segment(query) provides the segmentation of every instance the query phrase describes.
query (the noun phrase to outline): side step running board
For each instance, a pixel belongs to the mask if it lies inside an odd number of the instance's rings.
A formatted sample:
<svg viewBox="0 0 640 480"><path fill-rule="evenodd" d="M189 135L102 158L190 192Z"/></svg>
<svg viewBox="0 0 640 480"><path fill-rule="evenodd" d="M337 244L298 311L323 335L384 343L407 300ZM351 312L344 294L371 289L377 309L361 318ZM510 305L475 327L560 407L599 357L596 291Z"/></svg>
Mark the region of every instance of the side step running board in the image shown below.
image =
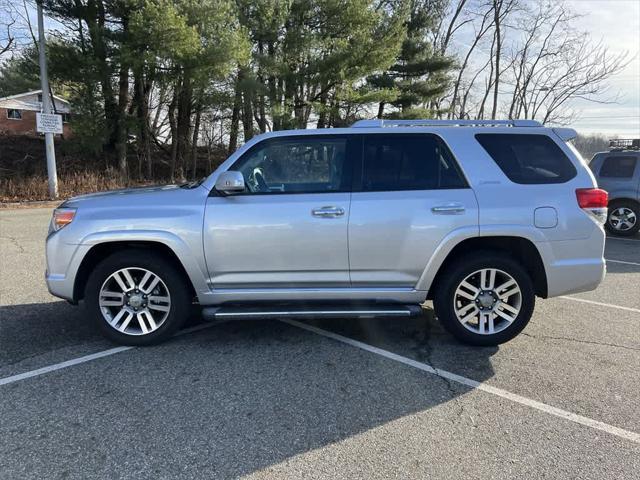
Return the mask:
<svg viewBox="0 0 640 480"><path fill-rule="evenodd" d="M291 305L272 306L268 305L260 306L231 306L203 307L203 316L206 320L223 319L263 319L286 318L311 319L320 318L364 318L387 317L409 317L418 315L423 311L419 305L361 305L353 306L347 305L343 306L307 305L303 306Z"/></svg>

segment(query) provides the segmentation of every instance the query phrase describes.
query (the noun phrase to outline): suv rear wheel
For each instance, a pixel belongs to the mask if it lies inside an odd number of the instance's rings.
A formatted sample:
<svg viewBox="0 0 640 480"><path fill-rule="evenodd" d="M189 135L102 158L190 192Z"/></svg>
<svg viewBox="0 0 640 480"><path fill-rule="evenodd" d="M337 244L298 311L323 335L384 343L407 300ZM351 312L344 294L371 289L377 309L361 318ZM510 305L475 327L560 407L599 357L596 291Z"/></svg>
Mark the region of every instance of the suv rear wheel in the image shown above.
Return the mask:
<svg viewBox="0 0 640 480"><path fill-rule="evenodd" d="M435 313L445 328L459 340L465 343L482 346L496 345L509 341L524 329L531 317L535 302L535 296L531 279L525 269L514 259L495 252L483 251L462 258L451 265L439 280L434 297Z"/></svg>
<svg viewBox="0 0 640 480"><path fill-rule="evenodd" d="M640 207L637 203L627 200L622 200L618 201L614 201L609 204L606 227L609 232L617 235L628 236L635 235L640 229Z"/></svg>
<svg viewBox="0 0 640 480"><path fill-rule="evenodd" d="M165 340L175 333L184 322L190 310L190 297L182 274L169 262L159 255L139 250L127 250L113 254L98 264L88 279L85 294L85 301L91 315L104 335L116 343L135 346L156 344Z"/></svg>

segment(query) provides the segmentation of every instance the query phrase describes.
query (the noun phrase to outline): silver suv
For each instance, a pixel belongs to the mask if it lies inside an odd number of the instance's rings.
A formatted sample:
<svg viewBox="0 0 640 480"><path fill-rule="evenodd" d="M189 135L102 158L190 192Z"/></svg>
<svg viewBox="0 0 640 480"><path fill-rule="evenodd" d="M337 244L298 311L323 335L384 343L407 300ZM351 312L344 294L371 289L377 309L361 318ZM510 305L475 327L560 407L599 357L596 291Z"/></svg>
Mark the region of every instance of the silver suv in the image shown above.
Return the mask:
<svg viewBox="0 0 640 480"><path fill-rule="evenodd" d="M593 172L600 187L609 193L609 211L606 224L606 228L615 235L632 236L640 230L640 166L640 139L617 139L610 142L610 151L595 154L589 165Z"/></svg>
<svg viewBox="0 0 640 480"><path fill-rule="evenodd" d="M206 318L342 317L407 316L419 314L423 303L432 299L438 319L458 340L475 345L494 345L510 340L526 326L532 314L536 296L544 298L595 289L605 275L603 222L606 217L607 194L597 188L594 176L569 141L576 133L570 129L548 129L533 121L394 121L366 120L344 129L281 131L264 134L249 141L203 181L184 185L124 190L86 195L68 200L54 211L47 243L47 282L50 292L73 303L83 300L101 332L118 343L134 345L155 344L176 332L196 304Z"/></svg>

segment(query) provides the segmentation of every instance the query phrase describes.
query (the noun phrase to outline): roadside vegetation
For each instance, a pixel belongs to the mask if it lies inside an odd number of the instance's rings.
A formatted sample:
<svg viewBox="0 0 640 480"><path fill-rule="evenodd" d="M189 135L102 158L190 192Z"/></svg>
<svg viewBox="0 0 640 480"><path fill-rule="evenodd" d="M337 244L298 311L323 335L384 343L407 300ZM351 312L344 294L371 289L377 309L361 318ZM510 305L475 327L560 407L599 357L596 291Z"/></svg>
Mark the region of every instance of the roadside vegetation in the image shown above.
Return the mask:
<svg viewBox="0 0 640 480"><path fill-rule="evenodd" d="M579 30L580 19L572 13L568 3L539 0L228 0L44 0L45 13L51 20L47 49L52 90L70 100L74 108L71 123L74 135L59 144L61 195L101 188L200 178L227 154L260 132L294 128L321 128L347 126L359 118L528 118L555 125L569 124L579 114L569 106L577 98L600 102L615 101L615 93L607 90L607 80L625 67L627 55L611 55L603 45L595 43ZM39 88L35 28L29 19L35 3L0 0L0 7L7 12L0 21L7 35L0 47L0 97ZM5 148L0 154L1 199L46 197L43 167L32 172Z"/></svg>

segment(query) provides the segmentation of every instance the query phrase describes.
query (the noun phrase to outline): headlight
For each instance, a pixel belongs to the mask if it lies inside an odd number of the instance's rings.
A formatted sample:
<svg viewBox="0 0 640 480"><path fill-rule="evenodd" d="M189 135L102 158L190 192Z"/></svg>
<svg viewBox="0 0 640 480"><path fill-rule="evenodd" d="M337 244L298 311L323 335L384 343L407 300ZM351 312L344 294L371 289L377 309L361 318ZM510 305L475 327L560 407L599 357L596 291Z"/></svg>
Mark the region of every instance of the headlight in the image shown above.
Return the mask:
<svg viewBox="0 0 640 480"><path fill-rule="evenodd" d="M72 222L75 216L76 212L76 208L58 208L54 210L50 228L51 231L55 232L59 230Z"/></svg>

